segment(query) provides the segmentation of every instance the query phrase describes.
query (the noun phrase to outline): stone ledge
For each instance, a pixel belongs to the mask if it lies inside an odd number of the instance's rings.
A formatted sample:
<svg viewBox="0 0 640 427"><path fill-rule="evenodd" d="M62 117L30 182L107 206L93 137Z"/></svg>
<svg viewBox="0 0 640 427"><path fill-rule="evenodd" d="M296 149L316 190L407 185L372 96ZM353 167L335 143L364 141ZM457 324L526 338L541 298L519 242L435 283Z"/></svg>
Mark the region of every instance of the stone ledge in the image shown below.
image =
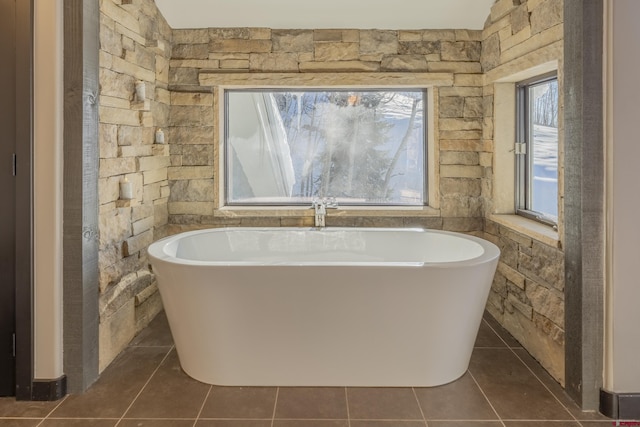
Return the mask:
<svg viewBox="0 0 640 427"><path fill-rule="evenodd" d="M511 214L492 214L488 219L532 238L554 248L561 248L561 242L559 237L559 233L550 226L541 223L524 217L519 215Z"/></svg>

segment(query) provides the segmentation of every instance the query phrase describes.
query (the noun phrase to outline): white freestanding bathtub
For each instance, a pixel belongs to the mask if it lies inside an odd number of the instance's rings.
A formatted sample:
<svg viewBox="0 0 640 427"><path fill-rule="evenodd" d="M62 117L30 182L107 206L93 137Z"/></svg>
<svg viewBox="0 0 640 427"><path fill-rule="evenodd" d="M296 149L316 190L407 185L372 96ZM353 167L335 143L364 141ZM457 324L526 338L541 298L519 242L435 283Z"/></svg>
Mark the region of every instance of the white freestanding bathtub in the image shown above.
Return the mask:
<svg viewBox="0 0 640 427"><path fill-rule="evenodd" d="M499 249L491 243L475 237L456 233L417 229L330 228L322 229L281 228L225 228L182 233L154 242L148 250L182 367L187 374L205 383L234 386L434 386L453 381L463 375L467 369L499 256Z"/></svg>

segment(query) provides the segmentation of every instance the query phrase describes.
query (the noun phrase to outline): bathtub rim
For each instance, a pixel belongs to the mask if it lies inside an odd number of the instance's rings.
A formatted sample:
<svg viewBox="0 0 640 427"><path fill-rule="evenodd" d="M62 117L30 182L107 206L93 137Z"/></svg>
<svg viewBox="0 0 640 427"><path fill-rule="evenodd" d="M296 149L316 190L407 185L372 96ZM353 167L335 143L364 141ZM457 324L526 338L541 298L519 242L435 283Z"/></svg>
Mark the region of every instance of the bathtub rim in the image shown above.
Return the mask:
<svg viewBox="0 0 640 427"><path fill-rule="evenodd" d="M157 261L177 265L229 267L249 267L253 266L266 267L270 266L277 267L296 266L339 267L406 267L453 268L458 267L473 266L490 262L500 257L500 250L494 243L479 237L459 232L413 227L408 228L376 227L328 227L324 228L308 227L221 227L194 230L179 233L156 240L149 246L147 251L151 264ZM179 240L193 235L209 233L215 233L231 231L306 231L312 233L316 233L340 231L356 231L404 232L435 233L473 241L483 247L483 253L478 256L464 260L440 262L416 261L349 261L345 262L329 261L272 261L202 261L176 257L175 254Z"/></svg>

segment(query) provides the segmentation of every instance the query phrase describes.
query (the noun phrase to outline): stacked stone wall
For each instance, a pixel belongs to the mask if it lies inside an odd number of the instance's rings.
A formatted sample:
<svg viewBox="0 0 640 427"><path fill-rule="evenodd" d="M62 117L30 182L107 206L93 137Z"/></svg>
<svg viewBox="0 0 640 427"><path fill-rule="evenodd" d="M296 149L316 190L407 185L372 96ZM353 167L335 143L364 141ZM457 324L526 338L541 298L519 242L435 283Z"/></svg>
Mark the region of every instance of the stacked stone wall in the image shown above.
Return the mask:
<svg viewBox="0 0 640 427"><path fill-rule="evenodd" d="M555 238L541 238L538 233L531 233L521 218L515 221L502 215L493 215L494 185L496 178L494 171L494 160L490 156L484 163L487 167L482 184L482 191L486 205L485 237L498 245L502 253L487 307L490 313L560 382L564 383L564 254L562 250L563 208L560 202L558 228ZM563 0L497 0L493 7L484 28L481 61L485 75L483 136L485 144L496 147L493 130L503 124L494 121L494 84L506 81L551 59L558 62L559 93L562 94L562 78ZM562 132L563 99L559 98L559 199L563 201ZM543 234L547 236L554 235L550 227Z"/></svg>
<svg viewBox="0 0 640 427"><path fill-rule="evenodd" d="M100 91L99 95L100 161L99 184L100 222L99 268L100 274L100 370L104 369L139 330L146 326L161 308L161 304L153 275L149 270L146 252L148 245L167 231L169 190L167 170L170 162L168 144L155 144L155 133L158 128L166 128L169 122L170 96L168 88L170 47L172 32L152 0L100 0ZM134 198L125 200L120 197L120 184L126 179L131 185ZM144 100L136 99L135 84L144 85L146 95Z"/></svg>
<svg viewBox="0 0 640 427"><path fill-rule="evenodd" d="M486 154L490 146L483 143L483 81L480 61L482 32L463 30L282 30L259 28L175 30L169 77L172 103L170 119L171 161L169 180L172 191L169 202L169 219L173 231L223 225L308 226L314 224L310 212L301 212L299 216L260 213L240 216L219 215L216 211L216 132L220 132L212 87L205 84L202 76L218 73L301 73L312 75L319 73L366 73L376 75L375 82L381 85L394 83L384 77L390 73L423 73L429 75L448 75L453 84L435 88L435 121L436 166L439 183L438 194L429 196L437 198L437 209L424 215L406 215L401 212L361 216L329 214L327 224L331 226L423 226L470 232L481 232L483 225L481 188Z"/></svg>

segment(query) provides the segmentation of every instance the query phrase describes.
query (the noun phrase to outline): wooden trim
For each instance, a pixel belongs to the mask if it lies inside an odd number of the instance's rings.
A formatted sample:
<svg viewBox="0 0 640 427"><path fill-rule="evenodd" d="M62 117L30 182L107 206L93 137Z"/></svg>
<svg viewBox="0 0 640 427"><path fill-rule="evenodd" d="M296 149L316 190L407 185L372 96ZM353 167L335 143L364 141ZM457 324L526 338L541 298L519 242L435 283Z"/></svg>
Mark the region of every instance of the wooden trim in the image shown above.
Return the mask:
<svg viewBox="0 0 640 427"><path fill-rule="evenodd" d="M564 0L564 33L565 71L564 75L565 173L565 221L565 380L567 393L585 410L597 410L599 406L599 393L602 386L603 361L605 257L604 137L603 126L603 0Z"/></svg>
<svg viewBox="0 0 640 427"><path fill-rule="evenodd" d="M64 370L68 378L69 391L74 393L86 390L98 377L99 326L98 295L99 291L98 268L98 195L99 145L98 140L99 32L99 0L64 0L64 177L63 248L64 252L63 273L64 319L63 324Z"/></svg>
<svg viewBox="0 0 640 427"><path fill-rule="evenodd" d="M17 157L16 194L16 399L29 401L32 397L32 384L34 372L33 339L33 237L33 69L33 0L16 0L16 7L16 122L16 153Z"/></svg>

